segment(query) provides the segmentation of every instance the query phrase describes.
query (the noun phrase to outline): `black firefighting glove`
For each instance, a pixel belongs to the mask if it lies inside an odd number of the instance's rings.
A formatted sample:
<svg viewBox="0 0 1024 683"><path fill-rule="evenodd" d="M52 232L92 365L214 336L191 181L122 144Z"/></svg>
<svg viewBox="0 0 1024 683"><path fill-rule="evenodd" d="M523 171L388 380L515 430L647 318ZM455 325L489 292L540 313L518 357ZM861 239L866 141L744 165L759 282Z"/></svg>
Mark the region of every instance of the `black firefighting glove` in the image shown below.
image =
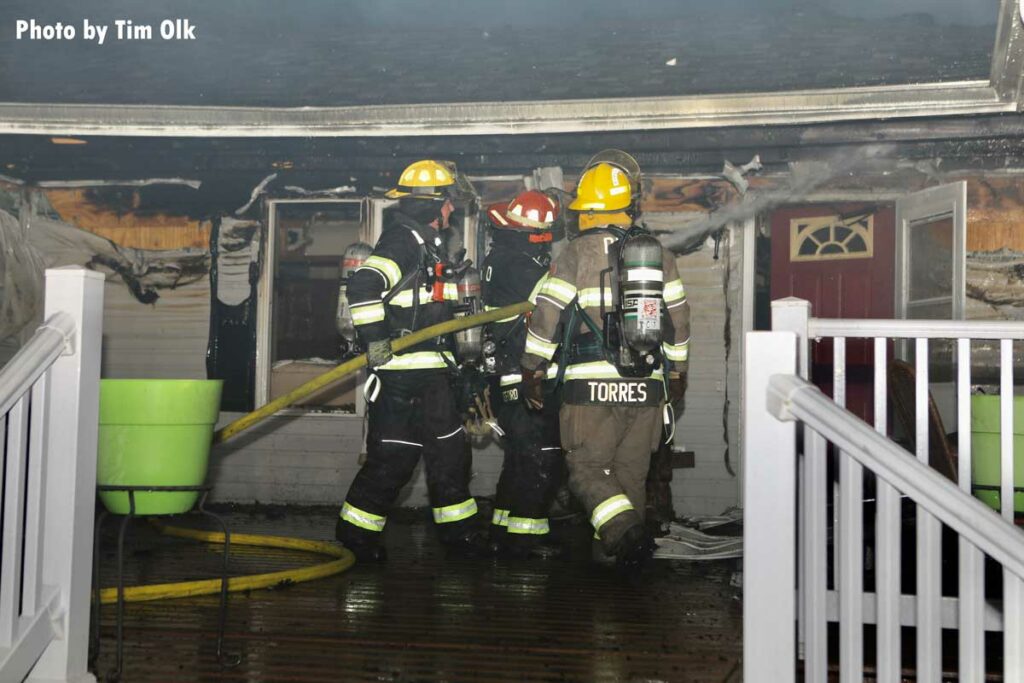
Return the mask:
<svg viewBox="0 0 1024 683"><path fill-rule="evenodd" d="M535 410L540 410L544 407L543 385L542 383L546 373L542 370L530 370L525 368L521 368L522 384L522 397L528 408Z"/></svg>
<svg viewBox="0 0 1024 683"><path fill-rule="evenodd" d="M677 369L669 372L668 377L668 385L669 401L673 406L674 410L681 414L685 408L685 394L687 387L687 366L677 366Z"/></svg>
<svg viewBox="0 0 1024 683"><path fill-rule="evenodd" d="M390 340L385 339L374 341L369 342L367 352L368 359L367 361L370 368L375 369L385 364L392 359L393 355Z"/></svg>

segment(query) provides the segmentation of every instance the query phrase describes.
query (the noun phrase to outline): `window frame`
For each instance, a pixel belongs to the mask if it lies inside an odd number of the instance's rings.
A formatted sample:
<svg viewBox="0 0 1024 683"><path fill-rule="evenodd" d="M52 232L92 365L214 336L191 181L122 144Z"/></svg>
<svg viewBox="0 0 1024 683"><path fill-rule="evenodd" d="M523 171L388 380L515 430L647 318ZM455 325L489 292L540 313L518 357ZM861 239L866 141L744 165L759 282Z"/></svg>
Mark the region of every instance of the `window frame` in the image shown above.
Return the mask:
<svg viewBox="0 0 1024 683"><path fill-rule="evenodd" d="M265 224L267 228L264 232L262 246L263 262L257 286L257 300L255 386L254 406L258 409L269 403L273 342L274 280L276 276L277 245L277 211L280 204L359 204L363 218L359 239L374 244L379 235L383 208L376 205L380 202L366 197L333 198L268 198L265 203ZM280 410L275 414L292 415L364 417L365 405L361 384L357 381L355 411L351 412L334 409L320 409L309 407L291 407Z"/></svg>

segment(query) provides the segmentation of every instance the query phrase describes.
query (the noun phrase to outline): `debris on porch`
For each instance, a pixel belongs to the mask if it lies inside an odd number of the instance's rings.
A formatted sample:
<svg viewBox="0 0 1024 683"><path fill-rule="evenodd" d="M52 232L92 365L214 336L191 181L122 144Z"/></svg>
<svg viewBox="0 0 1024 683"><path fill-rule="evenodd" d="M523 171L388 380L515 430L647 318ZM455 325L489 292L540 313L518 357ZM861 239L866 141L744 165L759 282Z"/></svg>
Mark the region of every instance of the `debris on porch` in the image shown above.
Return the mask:
<svg viewBox="0 0 1024 683"><path fill-rule="evenodd" d="M656 558L694 561L735 558L742 557L743 545L743 537L712 536L701 531L678 524L671 524L668 536L656 539L658 549L655 554Z"/></svg>

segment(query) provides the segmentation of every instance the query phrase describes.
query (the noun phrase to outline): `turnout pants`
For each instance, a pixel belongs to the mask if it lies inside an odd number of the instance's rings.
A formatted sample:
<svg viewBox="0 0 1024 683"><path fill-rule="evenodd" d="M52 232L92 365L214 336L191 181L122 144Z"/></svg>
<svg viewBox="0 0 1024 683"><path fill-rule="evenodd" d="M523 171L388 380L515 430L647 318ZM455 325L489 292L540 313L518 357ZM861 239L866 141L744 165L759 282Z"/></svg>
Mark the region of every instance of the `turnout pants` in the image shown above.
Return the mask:
<svg viewBox="0 0 1024 683"><path fill-rule="evenodd" d="M526 544L547 537L550 530L547 511L561 481L563 463L562 452L559 442L557 413L547 408L541 411L531 411L518 399L500 404L497 412L498 424L503 433L504 461L496 492L492 531L499 534L506 530L510 541L514 538Z"/></svg>
<svg viewBox="0 0 1024 683"><path fill-rule="evenodd" d="M661 407L642 407L562 404L560 415L561 436L568 468L570 489L591 515L591 523L606 552L613 555L624 533L631 527L642 523L645 505L645 485L651 454L659 445L662 434Z"/></svg>
<svg viewBox="0 0 1024 683"><path fill-rule="evenodd" d="M377 399L369 405L369 426L366 461L354 479L341 510L340 538L346 545L371 545L377 543L386 523L386 516L400 491L409 482L422 453L425 467L429 497L438 534L442 542L451 542L467 535L478 506L468 491L471 454L454 398L449 375L443 370L379 371L382 386Z"/></svg>

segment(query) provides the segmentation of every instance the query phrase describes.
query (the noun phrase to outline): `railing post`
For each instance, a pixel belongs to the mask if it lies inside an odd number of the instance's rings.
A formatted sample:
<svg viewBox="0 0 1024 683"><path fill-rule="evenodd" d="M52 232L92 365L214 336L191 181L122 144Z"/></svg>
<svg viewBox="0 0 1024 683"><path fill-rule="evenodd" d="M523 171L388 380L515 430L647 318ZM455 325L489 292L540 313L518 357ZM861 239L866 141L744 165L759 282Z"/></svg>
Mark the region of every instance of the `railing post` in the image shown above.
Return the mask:
<svg viewBox="0 0 1024 683"><path fill-rule="evenodd" d="M59 311L69 313L76 321L74 337L67 351L51 367L48 414L47 477L44 495L43 548L43 584L59 588L61 610L53 615L56 637L45 650L28 677L28 681L94 682L87 666L93 535L94 530L96 467L104 275L78 267L66 267L46 270L45 319Z"/></svg>
<svg viewBox="0 0 1024 683"><path fill-rule="evenodd" d="M808 330L811 311L811 305L809 301L793 297L787 297L771 302L772 316L772 331L789 331L795 333L797 337L797 366L799 376L804 379L809 379L809 345Z"/></svg>
<svg viewBox="0 0 1024 683"><path fill-rule="evenodd" d="M824 538L825 511L825 462L809 462L803 457L798 464L797 489L798 506L801 512L797 523L798 535L798 569L799 573L798 612L800 616L797 629L798 649L802 659L806 657L806 632L809 620L808 607L806 603L808 577L819 578L823 570L819 567L809 567L808 562L813 558L807 553L808 525L810 520L816 541ZM772 331L789 331L796 335L797 375L806 380L810 380L810 349L809 324L811 313L811 302L795 297L786 297L772 302ZM824 628L824 605L812 605L814 628ZM821 663L812 653L814 668L820 674ZM804 446L812 442L812 437L804 430ZM813 487L813 500L808 500L808 482Z"/></svg>
<svg viewBox="0 0 1024 683"><path fill-rule="evenodd" d="M777 374L795 374L797 363L795 334L788 332L748 332L746 339L746 360L744 366L744 454L745 509L744 559L744 680L786 683L795 680L796 578L796 450L795 423L781 421L769 412L767 399L770 376Z"/></svg>

